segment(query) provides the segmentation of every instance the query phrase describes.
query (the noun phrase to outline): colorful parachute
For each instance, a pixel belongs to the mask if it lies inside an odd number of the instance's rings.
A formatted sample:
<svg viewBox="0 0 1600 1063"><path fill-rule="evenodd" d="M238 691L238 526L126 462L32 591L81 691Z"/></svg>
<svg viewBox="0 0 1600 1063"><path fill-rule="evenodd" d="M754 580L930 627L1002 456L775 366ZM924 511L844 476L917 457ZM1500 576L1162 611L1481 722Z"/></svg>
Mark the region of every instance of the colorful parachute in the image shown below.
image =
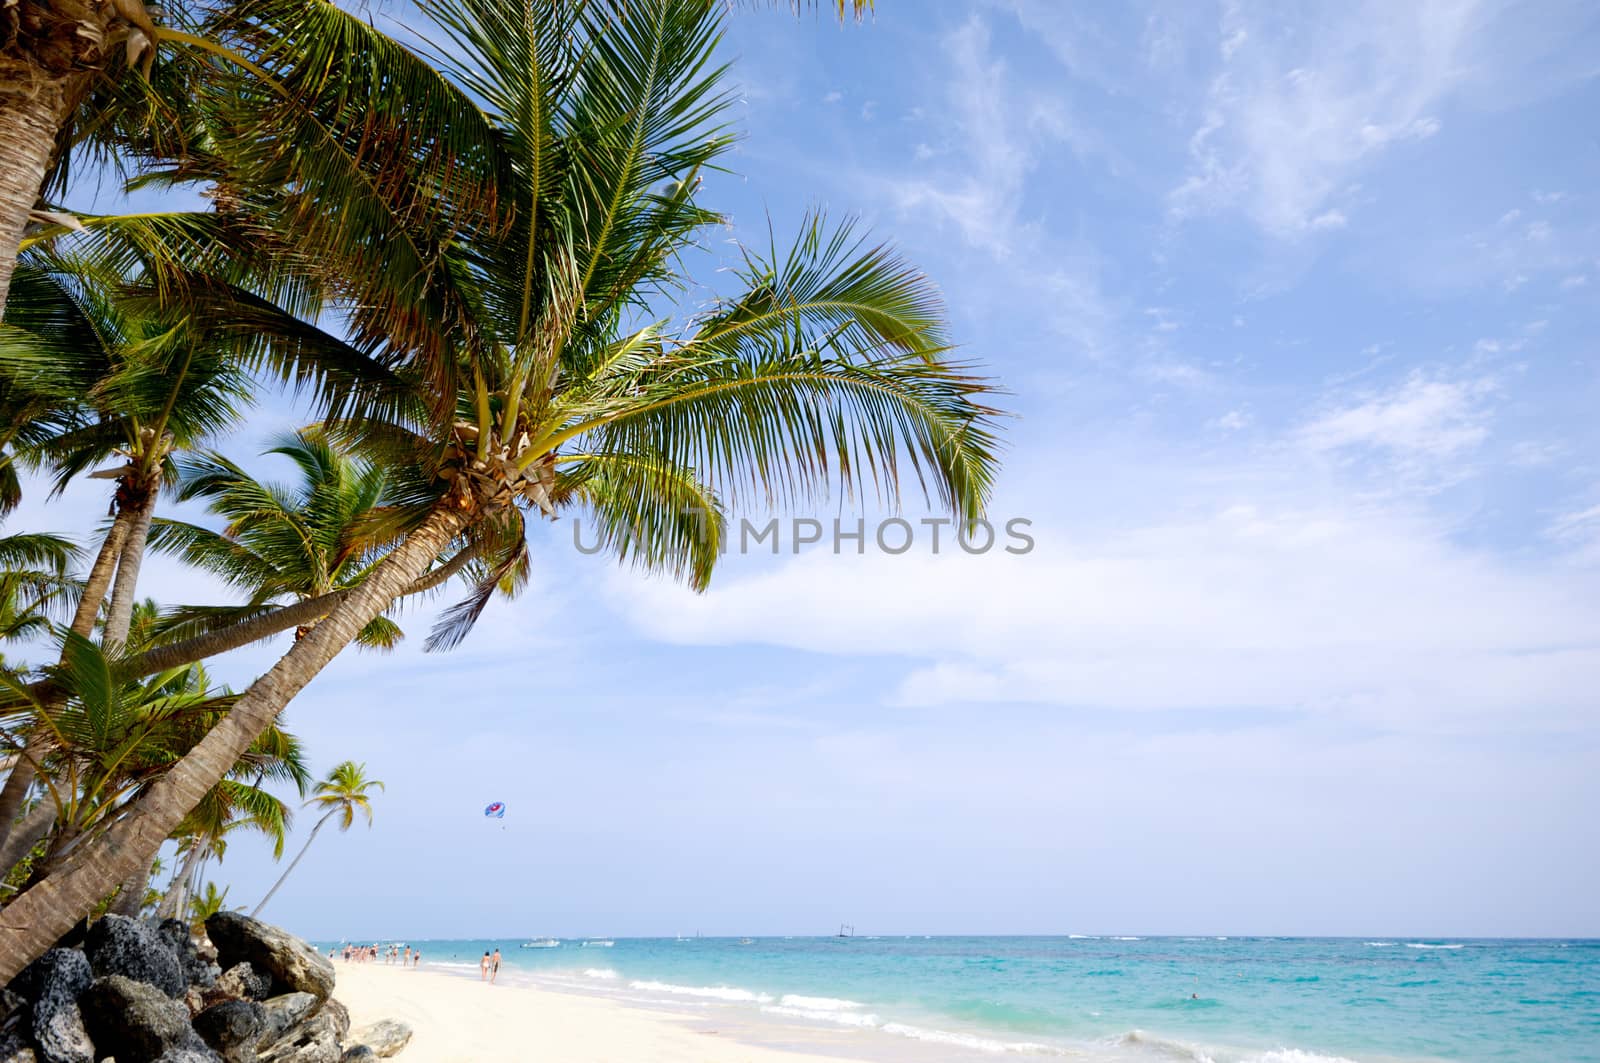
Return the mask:
<svg viewBox="0 0 1600 1063"><path fill-rule="evenodd" d="M486 817L498 819L503 819L505 814L506 808L504 802L497 801L488 805L483 812Z"/></svg>

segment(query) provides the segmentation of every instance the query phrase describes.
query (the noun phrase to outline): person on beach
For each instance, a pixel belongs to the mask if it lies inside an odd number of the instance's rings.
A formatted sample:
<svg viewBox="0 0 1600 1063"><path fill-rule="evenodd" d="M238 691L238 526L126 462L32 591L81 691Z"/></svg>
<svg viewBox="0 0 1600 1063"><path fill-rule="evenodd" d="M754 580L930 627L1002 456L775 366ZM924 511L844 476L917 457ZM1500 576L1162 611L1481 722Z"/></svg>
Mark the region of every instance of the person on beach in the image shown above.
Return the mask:
<svg viewBox="0 0 1600 1063"><path fill-rule="evenodd" d="M420 963L421 954L419 949L418 951L414 952L412 958L412 966L414 970Z"/></svg>
<svg viewBox="0 0 1600 1063"><path fill-rule="evenodd" d="M405 947L402 960L402 966L410 966L411 952L412 952L411 948L409 945Z"/></svg>
<svg viewBox="0 0 1600 1063"><path fill-rule="evenodd" d="M489 979L489 971L491 960L489 951L485 951L480 962L480 980L487 982Z"/></svg>
<svg viewBox="0 0 1600 1063"><path fill-rule="evenodd" d="M491 968L489 981L493 984L496 979L501 960L500 950L496 948L493 953L491 964Z"/></svg>

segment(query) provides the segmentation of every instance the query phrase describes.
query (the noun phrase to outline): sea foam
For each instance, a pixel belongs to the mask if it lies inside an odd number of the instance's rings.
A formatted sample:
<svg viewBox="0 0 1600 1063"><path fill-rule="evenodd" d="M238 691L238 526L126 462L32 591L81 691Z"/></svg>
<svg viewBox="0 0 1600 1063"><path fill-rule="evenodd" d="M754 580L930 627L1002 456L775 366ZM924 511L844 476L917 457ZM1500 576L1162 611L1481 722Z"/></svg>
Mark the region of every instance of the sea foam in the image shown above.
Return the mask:
<svg viewBox="0 0 1600 1063"><path fill-rule="evenodd" d="M732 1002L770 1004L774 999L771 995L727 986L686 986L654 981L633 981L629 983L630 988L641 991L667 993L673 995L720 1000Z"/></svg>

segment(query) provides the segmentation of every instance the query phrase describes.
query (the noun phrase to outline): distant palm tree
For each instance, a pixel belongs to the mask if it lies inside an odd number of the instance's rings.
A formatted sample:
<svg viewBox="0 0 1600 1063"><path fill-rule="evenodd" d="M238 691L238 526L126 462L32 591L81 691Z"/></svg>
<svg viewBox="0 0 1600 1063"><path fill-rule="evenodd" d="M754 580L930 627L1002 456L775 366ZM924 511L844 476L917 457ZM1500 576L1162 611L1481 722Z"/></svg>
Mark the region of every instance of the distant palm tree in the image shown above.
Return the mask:
<svg viewBox="0 0 1600 1063"><path fill-rule="evenodd" d="M384 784L379 780L367 778L364 764L359 765L350 760L335 766L324 781L317 784L313 797L307 803L308 807L315 806L326 810L314 826L306 844L251 914L257 917L300 862L323 825L332 817L340 816L340 832L347 831L353 825L357 811L364 814L370 827L373 817L369 794L373 788L384 790Z"/></svg>
<svg viewBox="0 0 1600 1063"><path fill-rule="evenodd" d="M197 934L201 932L207 919L223 909L229 888L218 890L215 882L207 882L202 893L189 899L189 910L191 926Z"/></svg>
<svg viewBox="0 0 1600 1063"><path fill-rule="evenodd" d="M236 606L181 607L168 614L162 625L162 637L187 637L238 623L288 599L303 601L357 585L381 556L387 537L376 531L374 515L389 502L389 481L382 468L353 458L332 446L319 430L306 429L280 437L265 453L287 457L299 468L299 482L289 485L259 482L236 464L212 453L179 461L179 499L208 498L210 511L228 521L221 533L181 520L156 519L151 534L151 546L174 554L248 594L247 604ZM404 636L394 621L380 615L361 630L355 641L365 647L389 649Z"/></svg>

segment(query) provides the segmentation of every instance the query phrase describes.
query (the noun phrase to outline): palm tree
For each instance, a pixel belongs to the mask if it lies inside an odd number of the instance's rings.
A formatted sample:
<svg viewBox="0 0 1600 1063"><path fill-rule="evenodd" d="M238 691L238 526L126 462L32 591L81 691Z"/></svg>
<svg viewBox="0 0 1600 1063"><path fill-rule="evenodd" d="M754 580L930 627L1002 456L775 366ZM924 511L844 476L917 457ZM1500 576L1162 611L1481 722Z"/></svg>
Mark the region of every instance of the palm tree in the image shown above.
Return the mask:
<svg viewBox="0 0 1600 1063"><path fill-rule="evenodd" d="M619 557L705 587L718 554L723 504L802 503L834 491L867 490L896 505L902 476L913 476L931 501L965 521L980 514L993 480L995 441L988 383L948 357L941 305L930 281L895 255L815 216L792 244L748 251L736 273L742 289L675 323L672 310L686 289L680 258L704 228L724 220L699 202L701 176L731 144L724 70L716 61L722 6L713 0L527 5L509 0L429 0L424 9L451 39L444 80L430 89L484 132L471 153L452 161L459 183L439 184L437 149L422 166L331 189L315 177L327 164L289 116L253 107L256 153L293 189L314 185L348 201L334 213L298 196L257 206L275 231L301 235L318 281L338 288L351 348L390 363L410 392L330 418L334 429L413 469L410 506L396 516L399 544L235 703L223 721L108 831L109 844L79 851L0 913L0 980L16 972L150 854L289 700L443 554L478 541L516 541L436 634L438 645L459 639L493 591L525 565L521 513L551 515L562 500L592 509ZM346 42L372 51L347 65L356 81L323 78L322 129L361 143L407 136L408 108L360 82L381 74L395 46L365 28ZM207 285L180 292L194 315L290 331L289 316ZM281 76L311 68L306 42L275 38L250 58ZM229 145L234 160L249 158L248 145Z"/></svg>
<svg viewBox="0 0 1600 1063"><path fill-rule="evenodd" d="M250 390L243 369L228 349L124 296L129 280L113 263L39 250L26 258L18 287L27 296L12 306L0 334L0 377L23 381L33 392L54 397L62 413L56 433L35 443L29 460L49 463L56 472L58 491L73 476L110 457L119 463L90 475L115 481L114 518L85 584L71 631L87 635L110 591L102 639L108 647L120 649L127 642L139 574L159 491L176 449L192 446L233 421ZM32 782L31 760L23 760L0 787L0 842L4 838Z"/></svg>
<svg viewBox="0 0 1600 1063"><path fill-rule="evenodd" d="M369 828L374 820L369 796L372 789L384 790L384 785L380 780L366 778L365 765L346 760L332 769L326 779L317 784L313 797L305 803L325 810L314 826L305 844L289 866L250 914L256 918L299 864L323 825L337 815L340 820L340 832L348 831L353 824L358 811L365 815Z"/></svg>
<svg viewBox="0 0 1600 1063"><path fill-rule="evenodd" d="M141 0L33 0L0 8L0 140L11 148L0 168L0 312L4 311L17 251L29 226L56 223L58 212L38 209L41 193L66 170L62 146L87 139L104 153L130 146L129 139L153 139L150 121L173 122L194 90L192 79L211 56L233 61L237 69L258 81L275 107L295 111L299 122L314 126L320 117L294 80L274 79L228 47L231 36L242 28L285 27L325 49L337 48L343 41L337 30L349 25L322 0L239 0L222 6L205 22L194 24L180 0L167 0L161 19ZM857 20L873 7L873 0L829 0L842 21L849 10ZM157 45L178 45L187 63L165 62L151 74ZM795 12L816 5L816 0L787 0ZM126 110L146 121L118 121ZM435 131L451 142L447 127ZM142 78L121 78L136 69ZM153 140L166 148L158 129Z"/></svg>
<svg viewBox="0 0 1600 1063"><path fill-rule="evenodd" d="M162 623L164 639L230 627L286 599L304 601L356 586L389 544L371 532L388 501L388 478L383 467L355 459L331 445L321 432L308 428L280 439L265 453L290 458L300 473L299 483L290 486L258 482L237 465L216 454L204 454L179 463L179 499L209 498L211 512L228 521L222 533L187 522L157 519L150 543L246 592L249 600L241 606L184 607L171 611ZM371 648L391 649L403 635L396 624L381 616L361 631L356 642ZM302 636L313 624L299 625Z"/></svg>
<svg viewBox="0 0 1600 1063"><path fill-rule="evenodd" d="M230 887L218 891L215 882L207 882L203 893L190 899L188 903L190 928L197 934L202 932L207 919L218 912L223 910Z"/></svg>

